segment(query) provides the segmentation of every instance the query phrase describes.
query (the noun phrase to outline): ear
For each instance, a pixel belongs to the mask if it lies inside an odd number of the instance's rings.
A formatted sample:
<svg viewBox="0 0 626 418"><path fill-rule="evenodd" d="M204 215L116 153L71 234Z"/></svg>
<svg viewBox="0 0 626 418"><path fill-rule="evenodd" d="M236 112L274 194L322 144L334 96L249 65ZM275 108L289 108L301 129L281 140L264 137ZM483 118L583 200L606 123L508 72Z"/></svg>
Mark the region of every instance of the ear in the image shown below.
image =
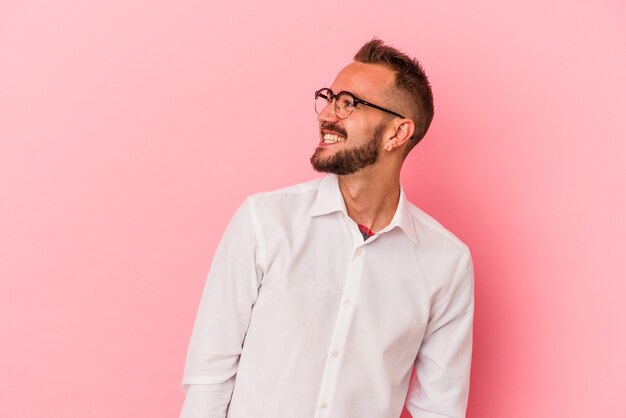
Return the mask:
<svg viewBox="0 0 626 418"><path fill-rule="evenodd" d="M410 119L406 118L395 122L393 126L394 130L393 136L389 138L388 142L385 147L386 150L390 151L396 148L402 147L411 137L415 131L415 127L414 122Z"/></svg>

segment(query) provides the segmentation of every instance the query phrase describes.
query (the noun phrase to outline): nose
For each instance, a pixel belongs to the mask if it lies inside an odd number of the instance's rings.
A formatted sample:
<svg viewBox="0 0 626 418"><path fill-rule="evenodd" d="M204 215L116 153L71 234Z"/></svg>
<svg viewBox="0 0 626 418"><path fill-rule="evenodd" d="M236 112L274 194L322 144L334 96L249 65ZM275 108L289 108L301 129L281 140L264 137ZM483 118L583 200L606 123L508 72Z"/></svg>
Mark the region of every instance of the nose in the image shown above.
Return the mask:
<svg viewBox="0 0 626 418"><path fill-rule="evenodd" d="M337 122L338 120L335 110L335 100L331 100L317 115L318 122Z"/></svg>

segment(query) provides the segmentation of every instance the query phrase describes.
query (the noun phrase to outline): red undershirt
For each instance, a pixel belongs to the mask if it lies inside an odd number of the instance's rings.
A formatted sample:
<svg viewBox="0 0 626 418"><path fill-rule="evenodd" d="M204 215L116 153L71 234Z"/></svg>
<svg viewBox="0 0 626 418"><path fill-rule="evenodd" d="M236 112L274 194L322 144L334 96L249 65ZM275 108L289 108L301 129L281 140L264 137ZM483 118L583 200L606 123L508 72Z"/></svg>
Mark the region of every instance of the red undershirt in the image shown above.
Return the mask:
<svg viewBox="0 0 626 418"><path fill-rule="evenodd" d="M366 240L370 237L374 235L374 234L375 233L365 226L360 224L358 224L359 229L362 235L364 240Z"/></svg>

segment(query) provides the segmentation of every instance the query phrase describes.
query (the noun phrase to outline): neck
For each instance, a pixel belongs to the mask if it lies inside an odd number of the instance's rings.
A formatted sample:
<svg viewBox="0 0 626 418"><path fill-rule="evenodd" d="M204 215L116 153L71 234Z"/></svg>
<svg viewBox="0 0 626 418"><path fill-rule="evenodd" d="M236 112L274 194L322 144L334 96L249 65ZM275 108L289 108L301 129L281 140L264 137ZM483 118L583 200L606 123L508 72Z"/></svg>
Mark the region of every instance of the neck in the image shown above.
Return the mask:
<svg viewBox="0 0 626 418"><path fill-rule="evenodd" d="M398 206L400 191L399 172L384 172L371 166L356 173L339 177L339 186L348 212L348 216L357 223L363 225L376 232L387 226L392 220Z"/></svg>

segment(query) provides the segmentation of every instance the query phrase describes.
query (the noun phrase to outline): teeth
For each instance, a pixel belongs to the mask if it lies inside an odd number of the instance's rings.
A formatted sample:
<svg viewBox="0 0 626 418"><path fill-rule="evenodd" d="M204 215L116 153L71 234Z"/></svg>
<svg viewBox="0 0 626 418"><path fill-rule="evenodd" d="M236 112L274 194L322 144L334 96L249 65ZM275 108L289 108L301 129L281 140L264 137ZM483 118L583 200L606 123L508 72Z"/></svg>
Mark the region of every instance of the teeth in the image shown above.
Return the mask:
<svg viewBox="0 0 626 418"><path fill-rule="evenodd" d="M331 143L342 142L346 139L338 135L328 133L323 135L324 143L330 144Z"/></svg>

